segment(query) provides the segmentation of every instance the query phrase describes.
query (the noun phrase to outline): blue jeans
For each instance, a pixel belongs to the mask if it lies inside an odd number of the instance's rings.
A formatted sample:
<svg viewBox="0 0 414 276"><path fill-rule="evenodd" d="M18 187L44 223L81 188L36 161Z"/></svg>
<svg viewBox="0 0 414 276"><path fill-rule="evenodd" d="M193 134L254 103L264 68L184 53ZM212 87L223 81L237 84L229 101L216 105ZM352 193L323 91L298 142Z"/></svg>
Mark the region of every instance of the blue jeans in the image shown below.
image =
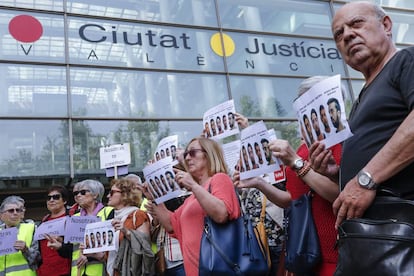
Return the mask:
<svg viewBox="0 0 414 276"><path fill-rule="evenodd" d="M181 264L179 265L174 267L166 270L164 274L164 276L186 276L183 264Z"/></svg>

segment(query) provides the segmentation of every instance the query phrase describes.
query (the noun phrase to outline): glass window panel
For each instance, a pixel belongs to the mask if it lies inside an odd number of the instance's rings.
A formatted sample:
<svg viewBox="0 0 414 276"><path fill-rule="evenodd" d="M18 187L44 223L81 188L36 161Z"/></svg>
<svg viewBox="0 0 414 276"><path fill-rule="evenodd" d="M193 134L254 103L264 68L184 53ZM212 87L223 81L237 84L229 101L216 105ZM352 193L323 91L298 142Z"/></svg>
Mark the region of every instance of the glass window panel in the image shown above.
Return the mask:
<svg viewBox="0 0 414 276"><path fill-rule="evenodd" d="M201 118L205 110L229 99L227 91L225 76L219 75L208 75L134 71L85 69L81 68L72 68L70 72L71 78L71 89L73 114L77 116L112 117L130 117L134 118L151 117L166 118L164 117Z"/></svg>
<svg viewBox="0 0 414 276"><path fill-rule="evenodd" d="M61 63L65 61L64 40L64 25L63 16L36 13L5 10L0 10L0 30L4 30L0 34L2 45L0 48L0 59L7 60L15 60L28 62L32 61L43 62L57 62Z"/></svg>
<svg viewBox="0 0 414 276"><path fill-rule="evenodd" d="M124 121L74 121L73 126L74 166L75 174L94 173L104 173L100 168L99 148L108 145L122 143L130 143L131 155L131 164L128 166L130 171L141 171L146 165L148 161L152 159L157 145L162 138L172 135L178 135L179 146L183 147L194 137L200 136L202 132L202 120L198 121L182 121L178 122L172 121L132 121L128 122Z"/></svg>
<svg viewBox="0 0 414 276"><path fill-rule="evenodd" d="M0 177L30 176L35 177L53 175L69 174L69 144L68 125L67 121L61 121L55 120L51 121L41 120L0 120L0 127L2 130L0 133L0 143L3 147L0 147Z"/></svg>
<svg viewBox="0 0 414 276"><path fill-rule="evenodd" d="M66 78L66 72L65 67L42 66L36 65L24 65L0 64L0 85L2 93L0 93L0 116L67 116L67 101Z"/></svg>
<svg viewBox="0 0 414 276"><path fill-rule="evenodd" d="M75 18L71 17L69 21L69 52L70 62L92 65L104 65L141 68L190 70L203 71L224 71L223 59L212 51L210 47L210 39L214 32L205 30L200 30L132 23L125 23L114 21L107 21Z"/></svg>
<svg viewBox="0 0 414 276"><path fill-rule="evenodd" d="M308 0L303 1L281 0L276 1L272 0L262 0L258 1L244 0L233 1L223 0L218 0L221 21L224 28L270 32L279 33L324 36L331 36L330 25L330 21L329 2L308 1Z"/></svg>
<svg viewBox="0 0 414 276"><path fill-rule="evenodd" d="M1 3L2 6L12 7L25 8L42 10L63 11L63 2L65 1L44 0L2 0Z"/></svg>
<svg viewBox="0 0 414 276"><path fill-rule="evenodd" d="M335 43L331 40L286 37L263 35L258 35L234 33L227 34L232 38L236 46L235 53L227 58L229 72L244 73L294 75L323 75L344 74L344 66L336 47Z"/></svg>
<svg viewBox="0 0 414 276"><path fill-rule="evenodd" d="M119 0L115 1L89 0L70 0L67 2L68 12L73 13L108 17L126 19L141 20L145 21L160 22L206 26L217 26L217 17L215 11L215 5L213 0L155 0L151 1L145 0Z"/></svg>
<svg viewBox="0 0 414 276"><path fill-rule="evenodd" d="M248 117L260 117L272 119L284 119L296 119L296 114L293 108L293 102L298 96L297 90L303 79L295 78L281 78L259 77L231 76L230 79L231 88L237 111ZM344 80L343 85L345 102L350 102L352 98L351 98L347 84Z"/></svg>
<svg viewBox="0 0 414 276"><path fill-rule="evenodd" d="M414 1L410 0L374 0L373 2L384 7L396 7L404 9L414 9ZM346 2L353 2L358 1L360 0L346 0Z"/></svg>

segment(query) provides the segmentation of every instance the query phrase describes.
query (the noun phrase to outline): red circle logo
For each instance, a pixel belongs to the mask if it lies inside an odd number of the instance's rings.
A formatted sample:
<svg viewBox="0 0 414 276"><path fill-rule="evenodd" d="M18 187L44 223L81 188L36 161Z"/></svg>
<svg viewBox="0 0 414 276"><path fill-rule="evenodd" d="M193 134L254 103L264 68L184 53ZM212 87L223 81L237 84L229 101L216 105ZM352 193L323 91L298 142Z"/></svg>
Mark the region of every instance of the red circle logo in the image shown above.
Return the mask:
<svg viewBox="0 0 414 276"><path fill-rule="evenodd" d="M12 36L12 37L18 41L26 43L32 43L38 40L42 36L43 32L43 28L41 24L35 17L27 15L20 15L13 18L9 23L9 32Z"/></svg>

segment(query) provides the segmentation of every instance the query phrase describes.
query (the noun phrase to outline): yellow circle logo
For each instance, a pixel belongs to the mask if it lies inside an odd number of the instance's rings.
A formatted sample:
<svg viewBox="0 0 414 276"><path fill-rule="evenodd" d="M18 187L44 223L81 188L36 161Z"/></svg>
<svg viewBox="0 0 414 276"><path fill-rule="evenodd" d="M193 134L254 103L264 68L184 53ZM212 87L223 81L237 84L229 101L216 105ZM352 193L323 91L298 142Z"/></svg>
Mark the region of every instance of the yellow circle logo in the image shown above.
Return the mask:
<svg viewBox="0 0 414 276"><path fill-rule="evenodd" d="M215 53L220 56L224 56L228 57L230 56L234 53L235 49L235 44L232 38L226 34L222 33L216 33L211 37L210 42L210 46L214 53Z"/></svg>

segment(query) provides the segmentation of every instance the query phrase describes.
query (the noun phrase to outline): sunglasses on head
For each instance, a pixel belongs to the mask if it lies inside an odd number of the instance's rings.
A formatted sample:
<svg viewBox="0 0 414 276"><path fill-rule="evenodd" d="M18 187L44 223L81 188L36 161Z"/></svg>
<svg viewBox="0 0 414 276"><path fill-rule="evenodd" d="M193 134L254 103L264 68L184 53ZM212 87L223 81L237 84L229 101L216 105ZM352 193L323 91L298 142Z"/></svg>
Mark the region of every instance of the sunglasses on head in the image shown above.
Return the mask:
<svg viewBox="0 0 414 276"><path fill-rule="evenodd" d="M73 193L75 197L76 196L79 194L84 195L89 192L91 191L88 190L82 190L78 191L74 191Z"/></svg>
<svg viewBox="0 0 414 276"><path fill-rule="evenodd" d="M198 151L205 152L207 152L203 149L191 149L186 151L185 151L183 155L184 156L184 160L187 156L188 155L190 155L190 157L194 158L196 154Z"/></svg>
<svg viewBox="0 0 414 276"><path fill-rule="evenodd" d="M60 194L56 194L52 195L47 195L47 200L49 201L53 199L54 200L58 200L62 197L61 196Z"/></svg>
<svg viewBox="0 0 414 276"><path fill-rule="evenodd" d="M22 213L24 210L24 208L10 208L12 209L8 209L3 212L6 212L10 214L17 213Z"/></svg>

